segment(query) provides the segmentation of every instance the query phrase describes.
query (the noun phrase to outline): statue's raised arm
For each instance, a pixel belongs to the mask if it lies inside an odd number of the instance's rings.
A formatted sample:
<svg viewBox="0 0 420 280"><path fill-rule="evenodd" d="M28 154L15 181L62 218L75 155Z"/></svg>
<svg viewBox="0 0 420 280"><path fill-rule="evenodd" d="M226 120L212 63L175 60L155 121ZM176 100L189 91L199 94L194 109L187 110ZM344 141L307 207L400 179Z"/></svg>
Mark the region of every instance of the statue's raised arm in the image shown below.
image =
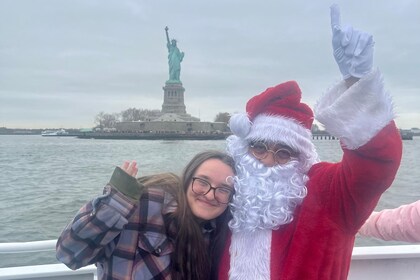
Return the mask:
<svg viewBox="0 0 420 280"><path fill-rule="evenodd" d="M166 25L165 30L166 33L167 45L171 44L170 43L168 31L169 29Z"/></svg>
<svg viewBox="0 0 420 280"><path fill-rule="evenodd" d="M166 25L165 29L167 42L168 53L169 75L169 80L166 82L173 83L181 83L180 79L181 65L184 56L184 52L180 52L180 51L177 46L177 41L174 39L170 40L168 32L169 29Z"/></svg>

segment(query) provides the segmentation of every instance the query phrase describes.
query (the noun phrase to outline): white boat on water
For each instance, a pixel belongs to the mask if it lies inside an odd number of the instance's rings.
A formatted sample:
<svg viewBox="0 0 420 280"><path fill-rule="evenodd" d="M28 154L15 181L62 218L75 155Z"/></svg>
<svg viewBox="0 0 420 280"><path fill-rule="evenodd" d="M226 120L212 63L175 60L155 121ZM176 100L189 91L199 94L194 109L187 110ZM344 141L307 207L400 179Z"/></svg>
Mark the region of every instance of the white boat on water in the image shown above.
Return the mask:
<svg viewBox="0 0 420 280"><path fill-rule="evenodd" d="M389 280L415 280L420 279L420 245L395 245L393 246L381 246L355 247L353 251L350 271L348 279L353 280L370 280L374 279ZM96 267L92 265L73 271L68 268L63 264L45 264L41 265L0 268L0 279L66 279L92 279L97 280ZM56 239L43 241L12 243L0 243L0 258L4 258L7 254L18 253L29 253L55 250Z"/></svg>
<svg viewBox="0 0 420 280"><path fill-rule="evenodd" d="M60 130L45 130L41 132L41 135L44 136L65 136L69 134L68 132L63 129L58 129Z"/></svg>

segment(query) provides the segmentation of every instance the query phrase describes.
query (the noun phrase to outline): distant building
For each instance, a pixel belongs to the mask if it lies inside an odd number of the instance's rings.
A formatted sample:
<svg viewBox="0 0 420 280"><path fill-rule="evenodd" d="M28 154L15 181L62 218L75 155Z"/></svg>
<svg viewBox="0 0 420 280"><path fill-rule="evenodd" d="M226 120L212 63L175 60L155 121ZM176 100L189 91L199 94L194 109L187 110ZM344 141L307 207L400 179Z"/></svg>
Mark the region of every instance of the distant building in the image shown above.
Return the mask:
<svg viewBox="0 0 420 280"><path fill-rule="evenodd" d="M175 83L167 81L164 87L163 86L164 95L161 114L145 121L123 122L116 123L116 130L120 132L133 132L138 133L149 132L173 132L182 134L189 133L225 133L230 131L225 122L201 122L199 118L194 117L187 113L184 101L184 95L185 89L180 82Z"/></svg>
<svg viewBox="0 0 420 280"><path fill-rule="evenodd" d="M412 132L414 136L420 136L420 129L418 128L411 128L411 132Z"/></svg>

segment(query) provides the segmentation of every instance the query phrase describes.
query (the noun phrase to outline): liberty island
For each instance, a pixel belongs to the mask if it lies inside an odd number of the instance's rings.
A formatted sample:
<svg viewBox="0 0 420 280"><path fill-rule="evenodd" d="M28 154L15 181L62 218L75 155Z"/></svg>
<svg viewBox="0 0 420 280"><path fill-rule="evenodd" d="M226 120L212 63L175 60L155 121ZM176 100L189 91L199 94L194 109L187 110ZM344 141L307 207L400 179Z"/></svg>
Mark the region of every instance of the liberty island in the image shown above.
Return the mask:
<svg viewBox="0 0 420 280"><path fill-rule="evenodd" d="M77 137L82 138L109 139L117 139L170 140L211 140L224 139L231 133L225 122L201 122L199 118L190 115L187 112L184 100L185 89L180 79L181 73L181 66L185 53L180 51L177 45L177 40L169 38L169 28L165 26L166 39L168 55L169 78L163 87L163 102L161 112L156 116L151 117L143 121L129 121L116 123L115 128L92 132L83 132Z"/></svg>

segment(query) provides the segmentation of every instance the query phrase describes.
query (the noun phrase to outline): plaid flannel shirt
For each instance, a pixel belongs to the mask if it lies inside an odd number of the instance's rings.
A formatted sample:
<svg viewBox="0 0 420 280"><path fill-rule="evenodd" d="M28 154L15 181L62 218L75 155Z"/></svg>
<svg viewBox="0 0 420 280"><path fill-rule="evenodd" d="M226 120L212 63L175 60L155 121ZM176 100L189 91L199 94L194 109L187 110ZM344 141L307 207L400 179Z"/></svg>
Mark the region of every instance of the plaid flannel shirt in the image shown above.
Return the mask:
<svg viewBox="0 0 420 280"><path fill-rule="evenodd" d="M141 196L138 202L131 199L119 191L113 185L107 184L104 190L104 194L83 206L76 215L72 222L68 224L57 241L56 252L57 258L73 270L91 264L96 263L98 270L98 279L171 279L170 256L174 249L172 237L176 234L176 229L165 224L165 215L174 211L177 207L168 193L157 187L144 189L141 185L137 184L141 188ZM113 175L126 176L122 170L117 168Z"/></svg>

